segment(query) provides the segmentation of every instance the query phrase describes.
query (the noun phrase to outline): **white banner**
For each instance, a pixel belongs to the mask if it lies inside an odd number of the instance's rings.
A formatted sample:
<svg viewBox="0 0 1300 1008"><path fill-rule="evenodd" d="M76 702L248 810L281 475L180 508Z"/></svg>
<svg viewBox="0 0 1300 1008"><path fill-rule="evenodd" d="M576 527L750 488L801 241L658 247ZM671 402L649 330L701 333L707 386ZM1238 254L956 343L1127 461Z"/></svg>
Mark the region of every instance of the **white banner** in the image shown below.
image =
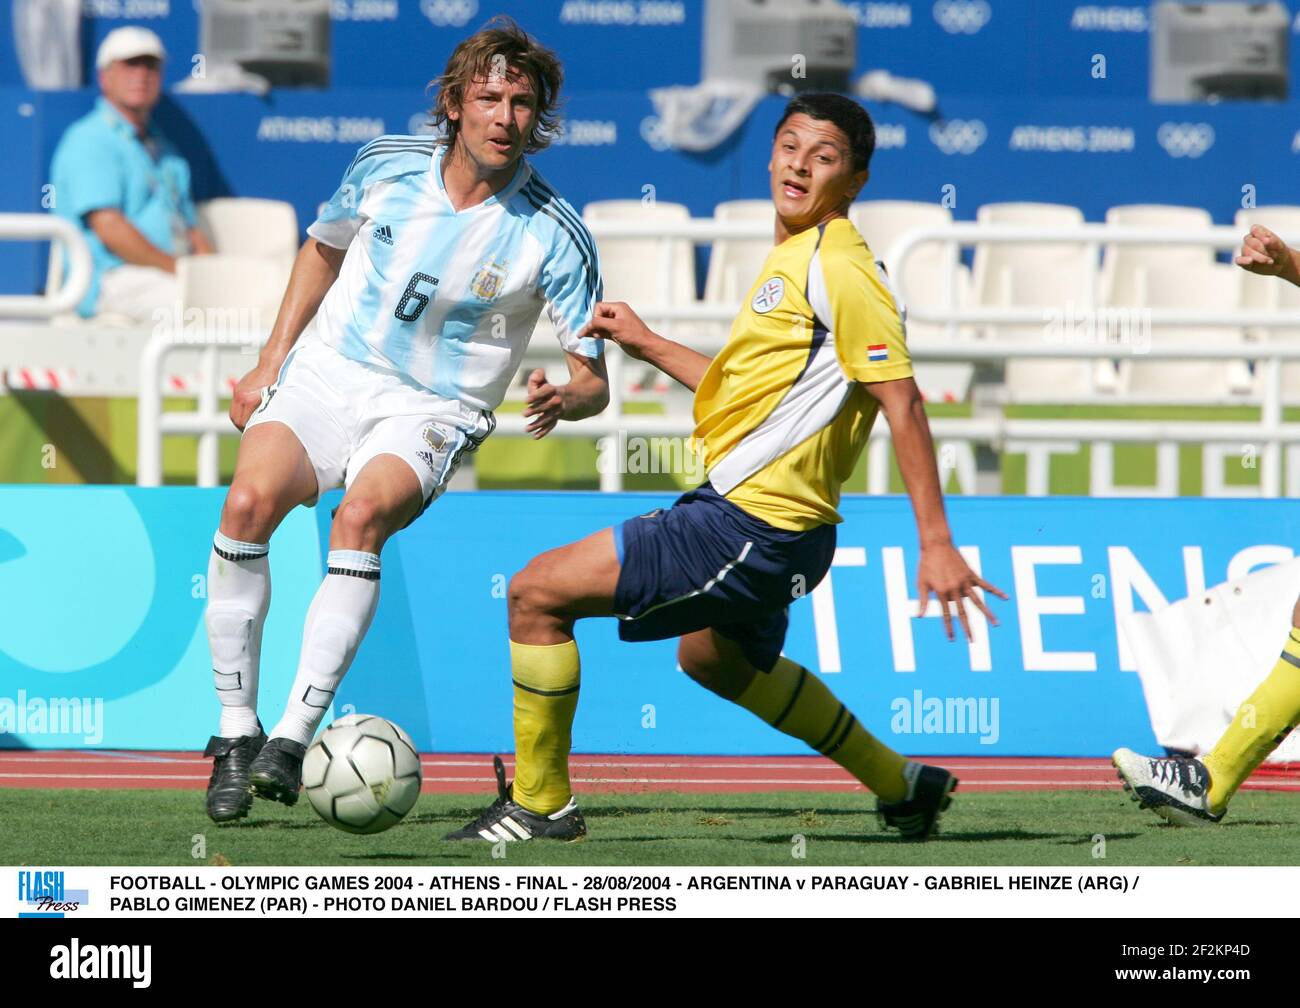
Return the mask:
<svg viewBox="0 0 1300 1008"><path fill-rule="evenodd" d="M1209 752L1227 727L1239 706L1271 672L1290 630L1292 610L1300 590L1300 558L1264 568L1149 613L1132 613L1118 617L1124 635L1133 650L1154 732L1161 746L1201 754ZM1271 762L1300 761L1300 733L1293 733L1267 758Z"/></svg>

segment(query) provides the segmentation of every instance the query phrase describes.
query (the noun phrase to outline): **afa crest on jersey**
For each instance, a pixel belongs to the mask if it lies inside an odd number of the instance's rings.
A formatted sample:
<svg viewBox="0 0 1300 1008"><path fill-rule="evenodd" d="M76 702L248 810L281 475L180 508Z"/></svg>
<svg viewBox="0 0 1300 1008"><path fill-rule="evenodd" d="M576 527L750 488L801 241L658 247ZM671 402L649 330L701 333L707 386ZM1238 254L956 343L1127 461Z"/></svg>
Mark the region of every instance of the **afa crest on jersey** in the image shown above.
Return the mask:
<svg viewBox="0 0 1300 1008"><path fill-rule="evenodd" d="M498 263L493 260L489 260L482 264L472 278L470 285L470 290L473 295L483 301L492 301L501 293L506 275L506 269L509 263Z"/></svg>
<svg viewBox="0 0 1300 1008"><path fill-rule="evenodd" d="M427 424L422 431L422 437L429 447L439 452L445 448L447 441L446 436L433 424Z"/></svg>

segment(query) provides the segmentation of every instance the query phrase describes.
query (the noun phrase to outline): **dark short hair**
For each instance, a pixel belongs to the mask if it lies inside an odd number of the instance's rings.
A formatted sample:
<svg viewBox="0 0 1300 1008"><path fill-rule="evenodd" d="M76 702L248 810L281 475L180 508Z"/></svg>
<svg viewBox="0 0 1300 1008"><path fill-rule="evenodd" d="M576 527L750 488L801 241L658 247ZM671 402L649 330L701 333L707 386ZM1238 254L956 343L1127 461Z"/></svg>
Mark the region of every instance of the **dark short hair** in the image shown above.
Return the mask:
<svg viewBox="0 0 1300 1008"><path fill-rule="evenodd" d="M443 133L442 143L453 146L460 124L448 116L449 111L460 106L473 81L490 78L494 57L503 56L508 72L518 72L527 75L532 83L537 103L536 116L531 135L525 143L525 153L533 153L545 149L559 130L559 94L563 81L563 70L557 55L525 32L509 17L499 14L474 34L458 44L447 62L444 72L430 84L439 89L434 106L430 113L431 125Z"/></svg>
<svg viewBox="0 0 1300 1008"><path fill-rule="evenodd" d="M853 160L854 172L861 171L867 168L875 147L875 132L872 120L866 109L855 100L839 94L827 92L812 92L798 95L788 103L774 133L774 137L779 134L786 121L793 115L801 113L818 120L829 121L841 130L846 137Z"/></svg>

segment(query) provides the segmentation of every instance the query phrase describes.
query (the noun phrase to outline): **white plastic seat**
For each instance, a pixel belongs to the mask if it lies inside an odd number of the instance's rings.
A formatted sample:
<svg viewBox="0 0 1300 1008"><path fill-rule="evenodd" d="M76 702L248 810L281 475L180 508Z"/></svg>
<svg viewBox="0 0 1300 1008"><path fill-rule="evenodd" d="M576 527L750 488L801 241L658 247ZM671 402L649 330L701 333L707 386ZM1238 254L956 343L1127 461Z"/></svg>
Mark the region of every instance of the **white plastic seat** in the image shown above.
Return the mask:
<svg viewBox="0 0 1300 1008"><path fill-rule="evenodd" d="M694 289L693 245L688 239L668 240L652 238L596 238L606 299L627 302L635 308L648 305L687 306L695 300ZM588 203L582 213L587 224L607 222L638 223L682 223L690 220L689 210L682 204L659 202L644 204L638 200L610 200Z"/></svg>
<svg viewBox="0 0 1300 1008"><path fill-rule="evenodd" d="M653 306L686 307L695 303L694 255L692 242L686 239L612 238L596 236L605 300L626 302L642 316ZM588 225L606 222L675 224L691 220L688 208L682 204L663 202L644 203L639 200L607 200L588 203L582 214ZM639 392L643 387L666 388L668 379L649 366L635 365L628 368L629 387ZM652 328L670 338L689 344L699 325L676 322L661 322L646 318Z"/></svg>
<svg viewBox="0 0 1300 1008"><path fill-rule="evenodd" d="M775 229L775 208L770 200L736 200L718 203L713 214L719 222L760 222L766 225L767 232L763 237L752 239L720 239L712 243L708 270L706 278L704 301L714 304L723 304L739 308L745 296L757 279L763 263L774 247Z"/></svg>
<svg viewBox="0 0 1300 1008"><path fill-rule="evenodd" d="M1140 353L1125 355L1120 362L1121 384L1123 395L1135 401L1191 403L1240 399L1256 392L1256 382L1244 359L1184 361L1143 359ZM1141 298L1140 307L1222 312L1235 310L1239 302L1239 269L1217 263L1204 268L1190 271L1180 267L1139 269L1133 280ZM1242 331L1236 327L1196 326L1173 329L1164 327L1151 329L1151 345L1165 343L1202 344L1215 347L1238 345L1246 352Z"/></svg>
<svg viewBox="0 0 1300 1008"><path fill-rule="evenodd" d="M1091 277L1091 264L1088 260L1086 247L1079 243L976 243L972 264L972 278L976 302L982 305L1005 304L1007 284L1022 288L1026 285L1013 279L1015 273L1025 271L1035 274L1053 270L1072 272L1083 278ZM979 224L1051 228L1071 228L1085 223L1082 211L1073 205L1027 202L983 204L977 211L976 219ZM1079 291L1087 290L1081 283Z"/></svg>
<svg viewBox="0 0 1300 1008"><path fill-rule="evenodd" d="M1183 270L1192 274L1214 264L1214 249L1208 245L1111 245L1105 247L1102 260L1100 296L1103 304L1121 306L1141 304L1140 293L1136 288L1139 272ZM1214 226L1211 216L1206 210L1197 207L1151 204L1114 206L1107 211L1105 223L1126 227L1184 231L1204 230Z"/></svg>
<svg viewBox="0 0 1300 1008"><path fill-rule="evenodd" d="M290 265L266 257L213 254L181 257L177 260L177 276L181 293L181 317L174 322L180 325L187 342L200 343L202 337L217 334L234 336L237 343L219 350L219 378L240 377L254 366L258 345L269 335L283 297ZM197 369L198 347L194 350L178 350L169 360L169 367L177 373L191 373Z"/></svg>
<svg viewBox="0 0 1300 1008"><path fill-rule="evenodd" d="M267 257L291 265L298 251L300 243L296 212L291 204L275 199L241 198L218 198L199 204L197 210L201 229L210 237L217 253L234 255Z"/></svg>
<svg viewBox="0 0 1300 1008"><path fill-rule="evenodd" d="M1026 325L989 326L983 331L986 338L1003 342L1022 342L1036 346L1055 337L1067 342L1076 338L1073 322L1092 309L1096 296L1092 286L1096 266L1083 242L1019 243L982 243L976 245L973 261L973 298L980 307L1042 307L1043 322ZM1116 368L1110 360L1015 358L1008 360L1005 372L1006 395L1012 402L1089 401L1113 393L1118 381ZM1083 212L1073 205L1029 202L983 204L977 211L978 223L1019 227L1072 228L1084 224Z"/></svg>
<svg viewBox="0 0 1300 1008"><path fill-rule="evenodd" d="M943 226L952 222L952 215L949 209L936 203L900 200L870 200L853 204L849 211L850 219L878 259L884 262L893 275L898 273L897 266L892 253L895 242L904 233L915 228ZM912 257L932 257L934 246L921 246Z"/></svg>
<svg viewBox="0 0 1300 1008"><path fill-rule="evenodd" d="M1262 307L1277 310L1300 312L1300 288L1274 277L1265 278L1253 277L1243 273L1242 280L1271 279L1275 288L1271 295L1275 298L1274 303ZM1282 383L1283 401L1290 406L1300 402L1300 361L1282 362ZM1282 346L1300 347L1300 329L1286 328L1253 333L1255 343L1264 342Z"/></svg>
<svg viewBox="0 0 1300 1008"><path fill-rule="evenodd" d="M943 250L936 248L932 251L920 247L909 259L909 277L904 305L907 316L906 330L908 346L912 348L967 342L973 338L973 332L967 327L948 326L942 323L920 322L915 319L915 310L918 305L929 307L948 306L959 308L966 305L969 295L970 278L967 268L959 264L947 267L943 265ZM974 365L967 361L916 360L913 365L916 383L928 401L961 402L967 399L974 374ZM945 277L945 272L951 272L951 281ZM951 290L946 289L948 283L952 284Z"/></svg>
<svg viewBox="0 0 1300 1008"><path fill-rule="evenodd" d="M923 244L907 257L907 274L904 278L893 253L895 243L902 234L915 228L943 226L952 222L951 211L937 204L914 201L878 200L857 203L850 208L849 217L877 259L884 263L892 284L910 308L921 306L929 308L943 306L959 307L965 304L969 295L970 272L957 262L956 245ZM939 324L909 321L909 341L949 339L947 327ZM970 330L960 329L952 333L953 338L971 338ZM948 289L949 277L953 286Z"/></svg>

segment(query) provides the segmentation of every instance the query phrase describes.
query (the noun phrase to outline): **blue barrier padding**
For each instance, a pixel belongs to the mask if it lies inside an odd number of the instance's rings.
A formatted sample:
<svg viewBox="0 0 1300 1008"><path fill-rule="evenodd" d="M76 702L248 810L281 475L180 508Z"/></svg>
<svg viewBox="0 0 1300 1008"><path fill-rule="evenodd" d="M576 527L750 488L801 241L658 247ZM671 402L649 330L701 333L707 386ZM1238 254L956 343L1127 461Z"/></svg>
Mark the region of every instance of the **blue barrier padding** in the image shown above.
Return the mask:
<svg viewBox="0 0 1300 1008"><path fill-rule="evenodd" d="M1002 625L988 629L985 646L945 641L939 618L915 619L916 536L905 497L846 497L836 565L813 597L794 602L786 654L819 674L871 730L909 754L1102 756L1117 746L1154 747L1137 673L1125 667L1116 614L1144 610L1291 556L1300 528L1292 501L955 498L948 503L956 543L974 551L983 575L1013 596L991 604ZM222 490L7 486L0 489L0 746L197 749L215 729L217 711L203 620L204 578ZM534 555L671 501L669 494L451 493L384 549L381 607L335 705L383 715L403 725L424 750L492 752L512 749L506 614L508 580ZM587 620L578 625L584 679L574 744L583 752L742 754L795 754L802 747L698 687L676 669L674 643L623 644L612 620ZM272 540L273 602L263 646L260 716L269 727L277 718L296 667L303 618L321 577L329 511L337 493L314 512L296 510Z"/></svg>

